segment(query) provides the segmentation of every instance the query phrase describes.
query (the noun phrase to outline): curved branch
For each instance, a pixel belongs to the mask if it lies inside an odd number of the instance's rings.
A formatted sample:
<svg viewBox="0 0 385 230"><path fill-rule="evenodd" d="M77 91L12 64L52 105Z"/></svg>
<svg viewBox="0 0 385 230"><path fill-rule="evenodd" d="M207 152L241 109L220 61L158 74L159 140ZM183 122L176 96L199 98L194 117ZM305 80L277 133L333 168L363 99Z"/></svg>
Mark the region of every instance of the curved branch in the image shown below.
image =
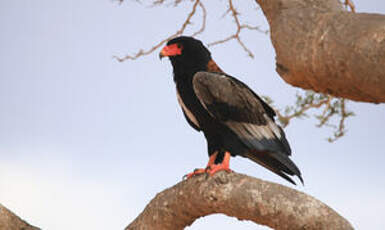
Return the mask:
<svg viewBox="0 0 385 230"><path fill-rule="evenodd" d="M40 229L29 224L13 213L2 205L0 203L0 229L13 230L38 230Z"/></svg>
<svg viewBox="0 0 385 230"><path fill-rule="evenodd" d="M236 173L219 172L212 177L208 177L201 175L181 182L172 187L167 189L160 193L148 204L144 210L130 225L126 227L126 230L137 230L141 229L152 230L178 230L192 224L196 219L210 214L221 213L231 216L236 217L241 220L250 220L259 224L268 226L275 229L325 229L342 230L353 229L349 222L323 203L310 196L303 193L281 185L265 181Z"/></svg>
<svg viewBox="0 0 385 230"><path fill-rule="evenodd" d="M379 103L385 101L385 15L347 12L339 0L315 0L311 1L299 0L256 0L262 9L269 22L272 42L276 52L276 68L278 73L287 83L298 87L358 101ZM350 0L345 0L346 4L353 10L354 6Z"/></svg>

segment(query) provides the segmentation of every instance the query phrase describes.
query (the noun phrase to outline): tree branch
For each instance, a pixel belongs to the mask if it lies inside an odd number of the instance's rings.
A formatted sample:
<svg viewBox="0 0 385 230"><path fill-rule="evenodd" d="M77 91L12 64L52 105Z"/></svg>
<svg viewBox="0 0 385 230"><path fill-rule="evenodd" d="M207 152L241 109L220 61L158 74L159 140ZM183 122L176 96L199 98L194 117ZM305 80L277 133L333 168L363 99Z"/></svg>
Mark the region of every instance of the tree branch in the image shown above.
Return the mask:
<svg viewBox="0 0 385 230"><path fill-rule="evenodd" d="M241 24L239 17L239 13L235 8L232 0L228 0L228 9L226 13L226 14L230 12L236 26L236 32L231 35L223 39L212 42L208 44L208 46L212 46L225 43L231 40L235 39L238 43L248 55L249 57L254 58L254 54L252 52L245 44L241 39L240 36L241 31L245 29L252 30L256 30L262 32L267 33L267 31L263 31L257 26L253 26L246 24Z"/></svg>
<svg viewBox="0 0 385 230"><path fill-rule="evenodd" d="M178 230L190 225L197 219L210 214L221 213L243 220L250 220L256 223L280 230L289 229L325 229L342 230L353 229L351 225L342 217L333 210L321 202L310 196L303 193L281 185L265 181L236 173L219 172L212 177L207 177L204 175L197 176L179 183L172 187L167 189L160 193L148 204L144 210L130 225L126 227L126 230L140 230L144 229L149 230Z"/></svg>
<svg viewBox="0 0 385 230"><path fill-rule="evenodd" d="M354 3L350 0L345 0L344 3L345 6L348 10L348 7L351 11L351 12L355 13L355 7Z"/></svg>
<svg viewBox="0 0 385 230"><path fill-rule="evenodd" d="M0 204L0 229L5 230L39 230L39 228L33 226L21 219L13 213L6 208Z"/></svg>
<svg viewBox="0 0 385 230"><path fill-rule="evenodd" d="M346 12L341 2L337 0L315 0L311 1L299 0L256 0L262 9L269 22L272 42L276 52L276 69L280 76L289 84L305 89L310 89L314 91L354 100L374 103L385 102L385 15ZM354 5L348 0L344 2L354 11Z"/></svg>
<svg viewBox="0 0 385 230"><path fill-rule="evenodd" d="M197 11L196 11L198 6L201 8L202 12L202 24L201 28L197 31L193 33L193 37L203 32L205 28L206 24L206 18L207 14L206 10L204 6L200 1L201 0L194 0L193 4L192 9L185 20L182 25L175 33L164 39L159 42L151 48L147 50L142 50L144 49L139 50L136 54L132 55L127 55L124 57L113 56L113 58L117 59L120 63L126 60L134 60L140 57L145 56L150 54L160 47L165 43L171 39L178 36L182 35L186 29L191 23L191 18L195 15ZM155 0L154 5L161 4L165 1L163 0L159 0L161 1L156 1ZM181 2L177 0L173 4L177 5ZM123 0L121 0L122 3Z"/></svg>

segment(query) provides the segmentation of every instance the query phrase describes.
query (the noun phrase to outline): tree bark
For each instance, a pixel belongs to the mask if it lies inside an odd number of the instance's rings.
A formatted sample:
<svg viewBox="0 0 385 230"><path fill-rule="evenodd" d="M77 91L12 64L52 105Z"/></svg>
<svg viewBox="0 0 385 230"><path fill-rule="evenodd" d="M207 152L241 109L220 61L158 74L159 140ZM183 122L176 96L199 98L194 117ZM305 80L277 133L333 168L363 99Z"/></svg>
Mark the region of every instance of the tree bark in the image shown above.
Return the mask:
<svg viewBox="0 0 385 230"><path fill-rule="evenodd" d="M262 9L269 22L272 42L276 52L276 70L282 78L291 85L357 101L378 103L385 102L385 15L346 12L339 0L256 0Z"/></svg>
<svg viewBox="0 0 385 230"><path fill-rule="evenodd" d="M0 204L0 230L39 230L39 228L33 226L21 219L13 213L6 208Z"/></svg>
<svg viewBox="0 0 385 230"><path fill-rule="evenodd" d="M268 182L241 174L224 172L222 171L211 177L204 175L197 176L181 182L170 188L160 193L148 204L144 210L125 230L178 230L190 225L198 218L211 214L218 213L222 213L243 220L250 220L259 224L268 226L275 229L285 230L290 229L325 229L342 230L353 229L349 222L323 203L310 196L303 193L275 183Z"/></svg>

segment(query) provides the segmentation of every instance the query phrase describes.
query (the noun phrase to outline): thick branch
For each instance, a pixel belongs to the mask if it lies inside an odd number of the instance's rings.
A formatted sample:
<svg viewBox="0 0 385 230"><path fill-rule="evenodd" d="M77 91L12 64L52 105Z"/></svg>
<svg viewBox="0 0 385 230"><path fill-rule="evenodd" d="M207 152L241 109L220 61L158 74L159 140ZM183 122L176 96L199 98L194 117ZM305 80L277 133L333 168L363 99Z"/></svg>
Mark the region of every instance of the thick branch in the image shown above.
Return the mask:
<svg viewBox="0 0 385 230"><path fill-rule="evenodd" d="M385 102L385 15L346 12L339 0L255 0L261 7L270 24L271 38L277 55L276 59L277 71L286 82L295 86L358 101L372 102L376 103Z"/></svg>
<svg viewBox="0 0 385 230"><path fill-rule="evenodd" d="M275 229L331 229L335 230L344 229L353 229L349 223L332 209L314 198L303 193L278 184L264 181L241 174L233 173L220 172L212 177L207 177L204 175L198 176L188 180L183 181L172 187L158 194L147 206L144 210L125 230L156 230L178 230L190 225L198 218L215 213L221 213L231 216L236 217L241 220L249 220L262 225L266 225Z"/></svg>
<svg viewBox="0 0 385 230"><path fill-rule="evenodd" d="M0 204L0 229L3 230L39 230L39 228L37 228L28 224L28 223L21 219L13 213L6 208Z"/></svg>

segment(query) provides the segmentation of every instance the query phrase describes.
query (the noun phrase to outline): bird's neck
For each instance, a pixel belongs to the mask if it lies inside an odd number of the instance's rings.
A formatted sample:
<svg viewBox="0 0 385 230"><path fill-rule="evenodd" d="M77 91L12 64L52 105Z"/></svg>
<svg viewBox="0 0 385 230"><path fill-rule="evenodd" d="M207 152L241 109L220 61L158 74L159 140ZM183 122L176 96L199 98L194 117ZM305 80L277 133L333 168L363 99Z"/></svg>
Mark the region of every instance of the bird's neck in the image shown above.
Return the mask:
<svg viewBox="0 0 385 230"><path fill-rule="evenodd" d="M203 68L196 68L198 69L186 70L188 71L183 70L177 71L174 70L174 82L178 84L183 83L191 83L194 75L198 72L201 71L207 71Z"/></svg>
<svg viewBox="0 0 385 230"><path fill-rule="evenodd" d="M190 82L195 74L200 71L207 71L207 65L208 61L206 62L197 63L191 62L187 62L183 63L183 65L177 63L174 65L173 66L174 80L176 83L181 82Z"/></svg>
<svg viewBox="0 0 385 230"><path fill-rule="evenodd" d="M211 58L200 63L194 62L184 62L182 66L181 63L177 63L177 62L173 63L174 80L178 85L179 81L181 83L192 83L192 79L195 74L200 71L213 72L224 73Z"/></svg>

